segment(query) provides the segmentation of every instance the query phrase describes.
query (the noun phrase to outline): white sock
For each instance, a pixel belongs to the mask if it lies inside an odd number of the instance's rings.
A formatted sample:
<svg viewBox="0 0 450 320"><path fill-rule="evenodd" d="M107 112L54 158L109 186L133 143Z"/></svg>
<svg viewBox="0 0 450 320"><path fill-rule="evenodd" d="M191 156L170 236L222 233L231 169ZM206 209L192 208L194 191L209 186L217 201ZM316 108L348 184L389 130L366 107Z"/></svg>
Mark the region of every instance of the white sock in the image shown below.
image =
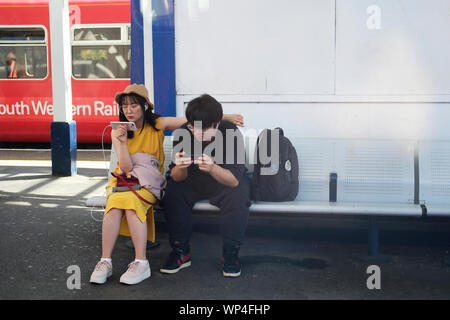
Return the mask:
<svg viewBox="0 0 450 320"><path fill-rule="evenodd" d="M100 262L101 261L105 261L111 263L112 263L112 259L110 258L101 258Z"/></svg>
<svg viewBox="0 0 450 320"><path fill-rule="evenodd" d="M148 260L143 260L135 259L135 262L143 263L144 264L148 264L149 263Z"/></svg>

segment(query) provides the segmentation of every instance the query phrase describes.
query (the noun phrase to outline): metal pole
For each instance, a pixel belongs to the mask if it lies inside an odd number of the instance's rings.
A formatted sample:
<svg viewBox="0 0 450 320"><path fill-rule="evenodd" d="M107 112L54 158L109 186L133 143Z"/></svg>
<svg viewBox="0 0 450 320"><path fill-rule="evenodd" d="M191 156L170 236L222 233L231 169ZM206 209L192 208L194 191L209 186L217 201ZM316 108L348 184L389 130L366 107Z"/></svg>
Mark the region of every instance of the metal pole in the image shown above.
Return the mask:
<svg viewBox="0 0 450 320"><path fill-rule="evenodd" d="M363 261L373 264L377 264L377 265L391 262L391 258L386 256L380 255L379 252L379 216L369 216L368 239L368 256Z"/></svg>
<svg viewBox="0 0 450 320"><path fill-rule="evenodd" d="M52 84L54 116L51 126L52 169L52 175L70 176L77 173L76 160L76 125L72 118L72 101L71 78L71 55L70 38L69 7L68 0L49 1L50 40L51 56Z"/></svg>
<svg viewBox="0 0 450 320"><path fill-rule="evenodd" d="M370 216L369 219L368 241L369 246L368 251L369 256L378 256L378 247L379 243L378 230L378 217L374 216Z"/></svg>

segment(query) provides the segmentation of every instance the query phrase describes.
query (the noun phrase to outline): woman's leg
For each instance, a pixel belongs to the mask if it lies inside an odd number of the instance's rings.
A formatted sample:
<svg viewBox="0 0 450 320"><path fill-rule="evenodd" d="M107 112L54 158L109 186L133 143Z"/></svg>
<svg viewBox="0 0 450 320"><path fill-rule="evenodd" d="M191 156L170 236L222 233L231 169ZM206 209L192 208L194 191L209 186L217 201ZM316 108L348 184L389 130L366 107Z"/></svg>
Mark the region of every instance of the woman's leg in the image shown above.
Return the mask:
<svg viewBox="0 0 450 320"><path fill-rule="evenodd" d="M127 220L129 229L131 234L132 240L135 250L136 259L142 260L146 260L147 229L147 222L142 222L137 216L135 210L125 210Z"/></svg>
<svg viewBox="0 0 450 320"><path fill-rule="evenodd" d="M102 258L110 258L118 236L120 231L121 222L123 213L123 210L115 208L112 208L108 213L104 215L102 227Z"/></svg>

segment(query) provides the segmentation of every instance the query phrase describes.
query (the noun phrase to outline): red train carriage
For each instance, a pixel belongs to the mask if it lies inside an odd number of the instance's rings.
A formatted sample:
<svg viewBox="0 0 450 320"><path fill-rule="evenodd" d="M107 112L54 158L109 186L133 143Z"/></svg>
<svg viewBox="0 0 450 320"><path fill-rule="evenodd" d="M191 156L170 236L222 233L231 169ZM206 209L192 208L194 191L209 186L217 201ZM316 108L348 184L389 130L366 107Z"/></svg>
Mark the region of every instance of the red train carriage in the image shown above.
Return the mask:
<svg viewBox="0 0 450 320"><path fill-rule="evenodd" d="M53 118L51 65L49 13L48 0L28 0L12 1L0 0L0 142L50 142L50 124ZM130 83L130 1L118 0L69 0L70 12L72 59L72 76L73 118L77 123L77 141L81 143L100 143L103 128L112 120L117 120L117 107L113 98L115 93ZM104 142L110 142L110 137L106 134Z"/></svg>

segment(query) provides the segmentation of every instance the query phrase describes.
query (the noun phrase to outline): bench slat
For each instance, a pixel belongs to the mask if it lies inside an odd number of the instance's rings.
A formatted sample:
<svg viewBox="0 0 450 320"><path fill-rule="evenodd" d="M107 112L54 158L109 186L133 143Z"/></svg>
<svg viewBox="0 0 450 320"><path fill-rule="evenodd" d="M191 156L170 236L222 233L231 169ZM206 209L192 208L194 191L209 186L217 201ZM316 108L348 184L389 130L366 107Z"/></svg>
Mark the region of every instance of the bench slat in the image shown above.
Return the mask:
<svg viewBox="0 0 450 320"><path fill-rule="evenodd" d="M277 212L290 213L301 213L324 214L349 215L374 215L397 216L407 216L422 217L422 209L420 205L408 204L378 203L336 203L313 201L290 201L288 202L263 202L253 203L250 208L250 212L273 213ZM218 211L219 209L206 201L200 201L195 204L194 210L203 211Z"/></svg>

